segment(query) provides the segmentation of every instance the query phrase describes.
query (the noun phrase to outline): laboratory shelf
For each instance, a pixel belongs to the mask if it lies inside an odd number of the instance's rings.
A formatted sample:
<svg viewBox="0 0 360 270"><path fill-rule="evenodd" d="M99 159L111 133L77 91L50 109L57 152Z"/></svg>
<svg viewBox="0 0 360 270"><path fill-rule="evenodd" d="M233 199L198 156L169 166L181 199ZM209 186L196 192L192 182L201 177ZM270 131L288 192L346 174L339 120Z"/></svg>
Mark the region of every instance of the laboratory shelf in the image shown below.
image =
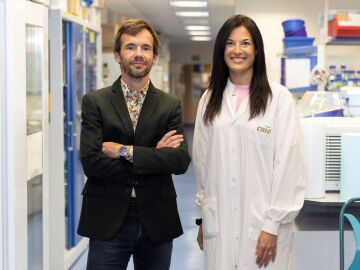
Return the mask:
<svg viewBox="0 0 360 270"><path fill-rule="evenodd" d="M327 45L352 45L356 46L360 45L360 38L329 38Z"/></svg>
<svg viewBox="0 0 360 270"><path fill-rule="evenodd" d="M293 88L289 88L289 90L292 94L296 94L303 93L309 91L314 91L318 90L316 88L316 86L309 86L311 87L307 87Z"/></svg>

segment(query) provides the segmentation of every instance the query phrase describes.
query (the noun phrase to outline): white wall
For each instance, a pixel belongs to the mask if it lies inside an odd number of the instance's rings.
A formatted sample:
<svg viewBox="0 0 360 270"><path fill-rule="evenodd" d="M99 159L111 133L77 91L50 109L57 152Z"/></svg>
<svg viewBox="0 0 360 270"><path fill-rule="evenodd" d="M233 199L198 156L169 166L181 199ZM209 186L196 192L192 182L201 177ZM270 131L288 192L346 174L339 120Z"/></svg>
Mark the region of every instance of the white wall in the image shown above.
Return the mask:
<svg viewBox="0 0 360 270"><path fill-rule="evenodd" d="M264 0L250 1L238 0L236 2L235 13L249 16L256 22L263 36L267 61L267 66L270 78L279 81L280 79L280 56L282 52L283 46L282 40L284 36L281 22L288 19L299 18L304 19L308 37L319 37L319 19L324 10L324 1L320 0L270 0L272 1ZM360 0L349 0L345 1L341 0L329 0L329 9L360 9ZM317 44L317 40L315 40L315 44Z"/></svg>

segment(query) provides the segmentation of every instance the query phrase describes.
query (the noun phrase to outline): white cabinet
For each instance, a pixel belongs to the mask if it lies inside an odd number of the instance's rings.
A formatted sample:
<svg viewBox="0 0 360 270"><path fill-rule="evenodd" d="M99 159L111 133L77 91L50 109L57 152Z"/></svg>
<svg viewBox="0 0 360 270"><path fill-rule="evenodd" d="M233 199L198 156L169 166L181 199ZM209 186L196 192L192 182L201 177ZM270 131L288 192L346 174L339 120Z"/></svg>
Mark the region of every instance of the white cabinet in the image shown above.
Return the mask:
<svg viewBox="0 0 360 270"><path fill-rule="evenodd" d="M339 193L327 193L324 199L320 199L306 200L304 206L296 220L294 228L293 238L292 261L292 265L291 270L338 270L340 263L339 238L339 216L340 210L344 202L340 197ZM345 270L349 266L355 253L355 241L353 231L346 225L344 244L345 249Z"/></svg>

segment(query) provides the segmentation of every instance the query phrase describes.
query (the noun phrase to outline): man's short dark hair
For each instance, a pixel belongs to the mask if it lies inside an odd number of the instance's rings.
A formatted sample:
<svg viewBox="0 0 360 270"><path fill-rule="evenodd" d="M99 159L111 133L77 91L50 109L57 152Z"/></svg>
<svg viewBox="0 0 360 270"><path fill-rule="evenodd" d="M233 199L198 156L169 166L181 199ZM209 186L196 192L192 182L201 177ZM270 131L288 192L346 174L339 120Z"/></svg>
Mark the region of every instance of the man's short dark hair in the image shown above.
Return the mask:
<svg viewBox="0 0 360 270"><path fill-rule="evenodd" d="M161 45L159 37L155 31L150 25L149 23L144 20L140 19L129 19L131 20L127 20L121 25L116 34L114 42L114 53L118 53L120 52L121 44L121 37L123 34L127 34L133 36L137 35L140 32L144 29L148 30L152 36L153 38L153 52L156 56L159 54L160 46Z"/></svg>

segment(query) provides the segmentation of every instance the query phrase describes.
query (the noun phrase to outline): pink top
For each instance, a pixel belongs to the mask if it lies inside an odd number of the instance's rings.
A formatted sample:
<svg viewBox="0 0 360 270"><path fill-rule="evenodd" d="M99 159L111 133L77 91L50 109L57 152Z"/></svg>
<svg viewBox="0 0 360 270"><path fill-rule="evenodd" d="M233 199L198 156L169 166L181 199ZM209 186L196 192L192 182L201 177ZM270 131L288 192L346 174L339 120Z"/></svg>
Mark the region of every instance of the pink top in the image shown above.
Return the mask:
<svg viewBox="0 0 360 270"><path fill-rule="evenodd" d="M234 87L233 96L237 96L236 105L236 111L237 111L241 104L244 99L248 96L249 96L249 85L238 85L234 84Z"/></svg>

